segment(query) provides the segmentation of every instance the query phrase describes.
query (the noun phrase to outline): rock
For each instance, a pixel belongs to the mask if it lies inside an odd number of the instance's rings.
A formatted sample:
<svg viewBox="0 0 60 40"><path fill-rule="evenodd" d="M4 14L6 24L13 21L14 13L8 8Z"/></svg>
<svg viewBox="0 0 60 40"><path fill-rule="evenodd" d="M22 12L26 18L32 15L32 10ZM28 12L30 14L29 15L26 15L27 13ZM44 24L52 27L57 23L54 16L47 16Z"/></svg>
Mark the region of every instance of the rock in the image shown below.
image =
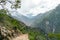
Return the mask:
<svg viewBox="0 0 60 40"><path fill-rule="evenodd" d="M0 26L0 36L1 34L0 39L3 40L10 40L18 35L18 33L14 32L17 30L10 29L12 30L10 30L4 27ZM17 32L18 32L19 31L17 31Z"/></svg>

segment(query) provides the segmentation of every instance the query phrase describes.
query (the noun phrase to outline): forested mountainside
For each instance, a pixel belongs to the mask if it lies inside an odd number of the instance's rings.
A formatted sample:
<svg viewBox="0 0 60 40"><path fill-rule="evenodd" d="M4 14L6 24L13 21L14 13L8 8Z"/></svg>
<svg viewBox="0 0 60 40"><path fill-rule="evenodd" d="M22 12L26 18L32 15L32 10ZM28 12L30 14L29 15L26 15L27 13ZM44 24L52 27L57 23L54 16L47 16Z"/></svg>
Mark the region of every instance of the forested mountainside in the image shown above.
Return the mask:
<svg viewBox="0 0 60 40"><path fill-rule="evenodd" d="M35 19L34 23L32 25L35 27L35 26L40 27L42 30L46 31L47 28L48 32L60 33L60 5L57 6L56 9L50 11L45 13L46 13L41 16L39 15L37 16L37 19ZM36 18L36 17L35 17ZM47 23L47 24L46 23Z"/></svg>
<svg viewBox="0 0 60 40"><path fill-rule="evenodd" d="M46 40L46 38L43 32L35 28L31 28L27 26L23 23L22 22L15 19L10 16L9 16L5 13L8 13L3 9L1 9L0 12L0 40L10 40L15 37L21 34L26 34L26 32L29 36L29 40Z"/></svg>
<svg viewBox="0 0 60 40"><path fill-rule="evenodd" d="M45 33L48 33L51 38L51 40L60 40L60 5L57 6L56 9L50 11L49 12L47 12L44 14L42 16L40 15L37 16L37 19L35 19L34 23L32 24L32 26L37 27L43 30ZM36 17L35 18L36 18ZM58 37L59 36L59 37Z"/></svg>

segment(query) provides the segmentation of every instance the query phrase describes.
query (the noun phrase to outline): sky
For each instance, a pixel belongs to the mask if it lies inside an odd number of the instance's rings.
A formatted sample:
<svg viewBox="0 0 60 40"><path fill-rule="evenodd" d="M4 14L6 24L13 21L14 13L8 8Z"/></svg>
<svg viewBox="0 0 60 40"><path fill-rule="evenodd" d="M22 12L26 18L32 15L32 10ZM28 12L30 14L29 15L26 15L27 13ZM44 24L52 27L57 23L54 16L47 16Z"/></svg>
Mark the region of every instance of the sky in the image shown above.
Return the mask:
<svg viewBox="0 0 60 40"><path fill-rule="evenodd" d="M56 8L58 5L59 3L60 5L60 0L22 0L21 3L21 14L28 16L30 15L35 16L39 14L44 13L51 10ZM19 9L18 11L20 11Z"/></svg>
<svg viewBox="0 0 60 40"><path fill-rule="evenodd" d="M60 5L60 0L21 0L21 8L20 8L16 10L10 8L11 4L7 2L8 3L4 6L10 11L17 11L18 13L17 14L21 15L19 14L21 14L27 17L33 17L39 15L37 14L42 14L56 8L58 5L59 3ZM16 14L15 12L11 15L16 16ZM11 1L13 0L9 0ZM13 1L14 3L14 0ZM0 6L0 8L1 8L1 7Z"/></svg>

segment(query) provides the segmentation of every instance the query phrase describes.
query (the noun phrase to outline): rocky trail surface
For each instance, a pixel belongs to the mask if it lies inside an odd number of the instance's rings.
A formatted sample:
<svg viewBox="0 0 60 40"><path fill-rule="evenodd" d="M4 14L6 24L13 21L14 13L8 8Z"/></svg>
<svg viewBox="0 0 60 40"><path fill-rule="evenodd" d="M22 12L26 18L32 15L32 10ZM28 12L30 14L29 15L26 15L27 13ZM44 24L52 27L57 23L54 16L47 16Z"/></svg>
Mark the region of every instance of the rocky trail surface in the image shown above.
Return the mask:
<svg viewBox="0 0 60 40"><path fill-rule="evenodd" d="M29 40L28 35L29 34L21 34L23 35L19 35L18 37L11 39L14 40Z"/></svg>

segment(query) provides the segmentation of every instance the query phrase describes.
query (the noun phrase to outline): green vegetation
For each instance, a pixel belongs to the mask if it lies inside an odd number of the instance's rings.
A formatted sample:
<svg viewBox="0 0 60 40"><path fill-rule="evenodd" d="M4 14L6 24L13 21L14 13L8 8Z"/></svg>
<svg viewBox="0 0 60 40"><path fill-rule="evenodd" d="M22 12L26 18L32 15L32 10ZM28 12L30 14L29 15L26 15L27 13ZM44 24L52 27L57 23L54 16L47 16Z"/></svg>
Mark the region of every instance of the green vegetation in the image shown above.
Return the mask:
<svg viewBox="0 0 60 40"><path fill-rule="evenodd" d="M7 12L3 9L1 10L0 11L0 26L2 26L6 27L6 28L11 30L12 29L15 27L22 33L24 34L27 33L29 34L29 39L32 40L46 40L46 38L44 34L41 30L38 30L38 28L31 28L27 26L23 23L19 21L18 21L15 19L11 17L6 14ZM48 34L48 37L52 40L56 39L54 40L60 40L60 34L50 34L52 33Z"/></svg>
<svg viewBox="0 0 60 40"><path fill-rule="evenodd" d="M29 36L30 40L46 40L46 39L43 33L37 29L33 28L29 30Z"/></svg>
<svg viewBox="0 0 60 40"><path fill-rule="evenodd" d="M15 19L14 19L11 17L7 15L6 16L6 11L4 10L0 10L0 25L4 26L8 28L11 28L16 26L17 28L24 27L24 24L23 23L18 21ZM4 11L4 12L3 13L3 11Z"/></svg>
<svg viewBox="0 0 60 40"><path fill-rule="evenodd" d="M0 26L2 26L6 27L6 28L11 30L12 29L15 27L19 29L17 30L21 30L19 31L24 34L27 33L29 34L29 39L32 40L45 40L45 38L44 34L43 34L39 31L38 30L38 29L28 27L23 23L19 21L18 21L15 19L11 17L6 14L7 12L3 9L1 10L0 11Z"/></svg>
<svg viewBox="0 0 60 40"><path fill-rule="evenodd" d="M55 40L53 39L57 40L60 40L60 34L55 34L51 33L48 35L51 40Z"/></svg>

